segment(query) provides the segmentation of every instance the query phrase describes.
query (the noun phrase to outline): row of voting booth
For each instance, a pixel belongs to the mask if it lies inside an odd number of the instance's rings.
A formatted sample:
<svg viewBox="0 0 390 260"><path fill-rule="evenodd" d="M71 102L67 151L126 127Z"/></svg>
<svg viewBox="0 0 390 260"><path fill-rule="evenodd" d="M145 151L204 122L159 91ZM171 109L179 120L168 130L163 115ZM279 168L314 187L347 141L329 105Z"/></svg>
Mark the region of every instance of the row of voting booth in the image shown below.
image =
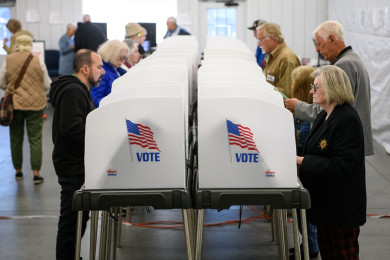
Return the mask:
<svg viewBox="0 0 390 260"><path fill-rule="evenodd" d="M156 51L113 82L112 93L102 99L99 107L88 115L86 125L85 156L85 186L73 196L73 209L79 211L78 229L81 230L81 210L91 210L90 259L94 259L96 254L98 212L103 211L101 228L99 258L104 259L115 259L115 250L121 225L113 225L107 214L113 212L118 217L118 207L137 206L151 206L156 209L182 209L187 253L187 259L201 259L204 209L228 209L234 205L270 205L274 208L275 232L280 259L287 259L288 253L286 222L286 209L293 209L294 223L294 238L297 259L300 259L299 236L296 225L296 209L300 209L304 220L306 208L310 207L309 194L298 184L295 160L295 144L292 114L284 108L283 97L273 86L266 82L261 68L257 65L253 53L240 40L224 37L210 37L199 68L198 42L194 36L167 37L158 47ZM308 256L305 222L303 221L303 240L306 260ZM81 231L78 235L76 259L80 256Z"/></svg>

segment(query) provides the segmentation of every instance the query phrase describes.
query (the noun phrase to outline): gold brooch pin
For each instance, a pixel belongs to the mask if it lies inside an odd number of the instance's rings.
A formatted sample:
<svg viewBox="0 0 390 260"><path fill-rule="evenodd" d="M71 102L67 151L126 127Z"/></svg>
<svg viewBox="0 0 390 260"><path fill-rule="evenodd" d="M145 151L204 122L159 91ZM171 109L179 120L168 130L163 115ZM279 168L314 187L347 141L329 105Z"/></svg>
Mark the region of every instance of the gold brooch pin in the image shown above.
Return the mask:
<svg viewBox="0 0 390 260"><path fill-rule="evenodd" d="M327 145L327 143L326 139L322 139L320 142L320 146L321 150L325 149Z"/></svg>

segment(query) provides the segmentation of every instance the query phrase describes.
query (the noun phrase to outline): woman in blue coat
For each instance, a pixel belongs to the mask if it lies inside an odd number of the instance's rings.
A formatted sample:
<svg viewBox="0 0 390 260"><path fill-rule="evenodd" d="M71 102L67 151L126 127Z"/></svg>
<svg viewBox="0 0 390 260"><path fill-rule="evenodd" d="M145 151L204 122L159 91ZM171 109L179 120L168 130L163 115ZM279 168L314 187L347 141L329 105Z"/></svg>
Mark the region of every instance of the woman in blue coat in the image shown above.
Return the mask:
<svg viewBox="0 0 390 260"><path fill-rule="evenodd" d="M99 106L100 100L106 96L111 93L112 84L114 80L126 73L126 71L121 66L128 56L129 50L126 44L118 40L109 40L104 43L99 47L97 52L102 57L103 63L103 68L105 71L104 75L99 86L95 88L91 88L91 95L93 99L96 108Z"/></svg>
<svg viewBox="0 0 390 260"><path fill-rule="evenodd" d="M312 86L313 102L320 105L323 109L317 117L307 138L303 151L303 156L297 156L297 163L300 167L299 177L306 189L310 192L312 206L307 212L309 221L317 226L317 230L321 259L359 259L359 248L358 239L360 228L366 221L366 192L365 169L364 139L361 121L355 109L350 105L354 99L349 79L343 70L333 65L319 67L314 73L315 80Z"/></svg>

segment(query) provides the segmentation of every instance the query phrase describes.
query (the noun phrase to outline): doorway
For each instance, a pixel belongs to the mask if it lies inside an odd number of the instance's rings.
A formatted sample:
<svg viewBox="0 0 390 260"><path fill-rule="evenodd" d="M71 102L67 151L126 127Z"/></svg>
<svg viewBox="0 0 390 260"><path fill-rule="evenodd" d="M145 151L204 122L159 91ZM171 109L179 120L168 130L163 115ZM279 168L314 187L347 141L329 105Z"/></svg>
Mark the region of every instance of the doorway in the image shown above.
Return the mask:
<svg viewBox="0 0 390 260"><path fill-rule="evenodd" d="M246 32L245 28L244 19L245 1L239 1L239 5L235 6L227 7L224 3L210 2L200 2L200 9L199 7L200 15L200 24L199 42L201 50L204 50L206 46L207 36L226 36L239 39L244 41L244 36Z"/></svg>

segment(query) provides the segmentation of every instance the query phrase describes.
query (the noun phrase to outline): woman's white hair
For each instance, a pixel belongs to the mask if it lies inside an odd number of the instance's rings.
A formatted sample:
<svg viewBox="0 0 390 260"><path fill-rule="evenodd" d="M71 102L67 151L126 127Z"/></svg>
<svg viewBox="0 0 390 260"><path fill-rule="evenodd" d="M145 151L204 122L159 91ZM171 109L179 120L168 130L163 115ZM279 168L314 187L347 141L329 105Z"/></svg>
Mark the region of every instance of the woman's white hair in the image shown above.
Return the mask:
<svg viewBox="0 0 390 260"><path fill-rule="evenodd" d="M106 62L113 64L115 63L122 50L126 50L127 54L131 51L125 43L118 40L108 40L99 46L97 53L100 54L101 58Z"/></svg>

